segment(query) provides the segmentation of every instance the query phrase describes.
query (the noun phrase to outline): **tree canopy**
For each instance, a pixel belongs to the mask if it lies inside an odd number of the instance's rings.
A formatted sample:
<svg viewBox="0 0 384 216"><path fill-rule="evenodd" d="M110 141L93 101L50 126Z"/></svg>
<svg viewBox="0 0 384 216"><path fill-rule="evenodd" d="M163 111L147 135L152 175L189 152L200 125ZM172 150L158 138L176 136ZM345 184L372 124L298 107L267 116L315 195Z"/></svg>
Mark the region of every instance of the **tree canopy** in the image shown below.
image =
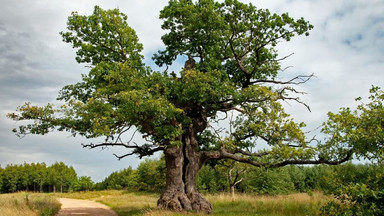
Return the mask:
<svg viewBox="0 0 384 216"><path fill-rule="evenodd" d="M172 1L161 11L160 16L164 21L162 28L169 31L162 38L167 49L154 54L154 61L160 65L170 65L179 56L188 56L198 61L193 69L180 71L180 77L174 77L168 71L162 72L153 71L142 63L143 57L140 53L142 49L134 30L127 25L127 16L116 10L104 10L96 6L92 15L82 16L75 12L68 18L68 32L61 32L64 42L71 43L77 50L77 62L91 65L89 74L83 76L83 82L65 86L60 92L58 99L65 103L58 108L50 104L44 107L33 106L29 102L18 108L19 114L9 114L11 118L17 120L34 119L34 124L23 125L14 130L20 136L30 133L35 134L44 134L54 129L88 137L106 137L104 145L108 143L133 149L132 154L148 155L169 145L181 145L179 137L184 133L186 125L192 124L200 124L199 131L208 143L200 143L206 148L223 146L245 148L255 145L248 139L259 138L264 140L287 159L292 154L299 153L286 145L294 142L306 146L304 135L300 130L301 124L294 123L284 111L279 101L286 100L295 100L300 102L298 98L289 96L289 93L296 92L292 85L307 81L311 76L299 76L287 81L276 80L277 75L281 71L277 51L274 47L281 41L289 41L294 35L307 34L312 26L303 19L296 20L285 14L279 15L236 1L227 1L220 3L209 0L195 2L189 1ZM219 141L208 127L209 121L216 119L222 113L226 114L231 111L238 113L231 136ZM121 135L131 129L140 132L147 141L143 146L133 145L121 141ZM310 152L300 152L301 156Z"/></svg>

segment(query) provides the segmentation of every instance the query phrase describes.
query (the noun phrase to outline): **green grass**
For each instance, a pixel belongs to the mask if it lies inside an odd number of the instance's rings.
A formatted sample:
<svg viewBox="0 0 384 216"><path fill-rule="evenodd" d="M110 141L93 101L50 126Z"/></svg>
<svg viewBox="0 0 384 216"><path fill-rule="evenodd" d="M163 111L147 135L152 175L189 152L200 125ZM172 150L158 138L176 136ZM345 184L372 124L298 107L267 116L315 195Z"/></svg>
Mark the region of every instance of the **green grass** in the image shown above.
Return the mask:
<svg viewBox="0 0 384 216"><path fill-rule="evenodd" d="M232 197L228 194L205 195L208 201L212 203L214 212L210 215L247 216L293 216L318 215L320 207L331 199L318 191L310 195L303 193L275 196L256 196L241 194ZM66 194L56 194L62 197L84 199L88 199L103 203L110 207L120 216L126 216L130 215L139 216L174 216L187 215L202 216L202 214L188 212L178 213L156 209L156 204L160 194L144 193L135 193L123 191L102 191L100 192L72 193Z"/></svg>
<svg viewBox="0 0 384 216"><path fill-rule="evenodd" d="M56 198L51 195L47 194L34 193L20 192L21 193L5 194L0 194L0 216L52 216L56 214L59 210L61 205Z"/></svg>
<svg viewBox="0 0 384 216"><path fill-rule="evenodd" d="M261 196L239 195L232 199L229 195L209 196L207 197L214 207L214 211L213 215L243 215L241 216L249 215L272 216L277 216L284 215L288 216L311 215L318 215L320 207L326 203L330 199L319 192L311 196L303 193L299 193L297 194L275 196Z"/></svg>
<svg viewBox="0 0 384 216"><path fill-rule="evenodd" d="M4 194L0 195L0 216L53 216L59 209L60 205L57 201L57 198L61 197L79 199L93 200L108 205L120 216L179 216L183 215L192 216L202 216L205 214L194 213L190 212L178 213L157 209L156 204L160 194L121 191L115 190L110 190L106 191L100 191L67 193L44 194L36 193L28 193L24 192L11 194ZM239 194L233 197L228 194L205 195L206 199L213 205L213 212L211 215L217 216L221 215L234 216L293 216L318 215L320 207L331 199L318 191L310 195L303 193L275 196L256 196L244 194Z"/></svg>

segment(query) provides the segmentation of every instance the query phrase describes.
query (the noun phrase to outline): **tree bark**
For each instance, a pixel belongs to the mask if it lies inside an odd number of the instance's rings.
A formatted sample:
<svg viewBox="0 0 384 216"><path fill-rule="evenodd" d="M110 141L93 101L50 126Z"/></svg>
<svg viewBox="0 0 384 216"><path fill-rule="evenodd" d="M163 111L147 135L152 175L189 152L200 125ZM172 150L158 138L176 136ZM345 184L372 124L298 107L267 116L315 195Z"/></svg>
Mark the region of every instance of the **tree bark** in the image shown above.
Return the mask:
<svg viewBox="0 0 384 216"><path fill-rule="evenodd" d="M197 191L196 184L196 177L199 170L204 162L201 155L198 151L197 134L191 125L186 131L182 137L182 146L178 147L167 147L164 151L167 169L165 190L158 201L158 207L175 211L193 211L207 213L212 213L212 207L210 203L202 197L202 195Z"/></svg>
<svg viewBox="0 0 384 216"><path fill-rule="evenodd" d="M164 150L167 171L166 172L166 184L165 189L163 193L158 201L158 207L175 211L184 211L182 210L191 211L192 209L191 203L186 195L185 190L185 185L183 181L183 164L184 160L182 148L180 147L169 147Z"/></svg>
<svg viewBox="0 0 384 216"><path fill-rule="evenodd" d="M186 132L183 138L183 142L185 143L185 151L184 149L186 159L185 166L185 178L184 176L186 187L185 185L185 190L188 197L191 200L192 208L195 211L208 213L212 213L212 207L210 203L205 199L202 196L197 190L196 184L196 180L197 174L200 169L205 162L202 158L201 154L198 151L198 147L197 134L194 127L190 127Z"/></svg>
<svg viewBox="0 0 384 216"><path fill-rule="evenodd" d="M234 179L233 180L232 173L232 172L234 168L232 166L230 169L229 167L228 174L228 181L230 189L231 197L234 197L235 195L235 186L243 181L243 178L241 178L238 180L240 174L239 170L236 170L236 174Z"/></svg>

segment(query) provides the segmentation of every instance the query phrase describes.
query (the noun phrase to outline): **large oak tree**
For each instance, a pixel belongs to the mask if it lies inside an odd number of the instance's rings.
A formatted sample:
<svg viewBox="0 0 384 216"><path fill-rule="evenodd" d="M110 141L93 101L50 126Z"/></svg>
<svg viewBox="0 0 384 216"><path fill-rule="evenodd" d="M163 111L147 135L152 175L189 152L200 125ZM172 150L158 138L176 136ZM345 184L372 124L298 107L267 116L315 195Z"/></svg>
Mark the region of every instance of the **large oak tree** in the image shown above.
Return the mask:
<svg viewBox="0 0 384 216"><path fill-rule="evenodd" d="M308 142L302 129L304 123L295 123L283 109L281 101L294 101L307 106L299 100L295 86L307 82L313 75L297 76L287 80L280 80L278 75L284 71L280 64L287 56L279 56L275 46L279 43L286 41L297 35L307 35L312 26L302 18L294 19L287 14L278 15L235 0L226 0L223 4L210 0L170 0L168 5L160 12L160 18L164 21L162 27L166 33L162 38L166 48L154 55L153 60L160 66L171 66L180 56L188 59L184 68L176 72L165 71L161 72L154 71L143 64L142 47L134 31L127 23L127 17L117 9L104 10L96 6L92 15L84 16L74 12L68 19L68 30L61 33L63 39L77 50L76 61L90 66L89 74L84 75L81 82L63 87L57 99L64 105L56 106L51 104L41 107L28 103L18 108L18 112L8 115L15 120L35 120L31 123L21 126L13 131L20 136L27 134L45 134L55 129L90 138L105 137L105 142L83 145L92 148L112 146L127 148L127 155L115 155L120 159L130 155L147 156L160 151L164 153L167 168L165 189L158 202L159 207L180 211L189 210L211 212L213 207L196 190L196 174L207 160L230 159L260 167L277 167L293 164L338 164L350 159L352 153L348 151L328 158L326 150ZM143 142L139 144L132 141L131 133L141 135ZM265 148L256 148L261 142ZM221 129L227 127L227 134ZM223 127L217 128L217 123Z"/></svg>

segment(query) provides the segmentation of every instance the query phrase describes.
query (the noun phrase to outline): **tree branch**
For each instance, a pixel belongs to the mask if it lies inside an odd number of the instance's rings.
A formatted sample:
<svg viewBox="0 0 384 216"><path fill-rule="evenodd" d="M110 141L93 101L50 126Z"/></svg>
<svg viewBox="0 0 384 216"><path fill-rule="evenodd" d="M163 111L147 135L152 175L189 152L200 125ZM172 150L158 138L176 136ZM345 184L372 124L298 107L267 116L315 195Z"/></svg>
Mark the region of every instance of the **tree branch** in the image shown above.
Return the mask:
<svg viewBox="0 0 384 216"><path fill-rule="evenodd" d="M202 152L203 156L206 160L213 159L231 159L238 162L249 164L256 167L263 167L274 168L281 167L289 165L310 165L310 164L314 165L319 164L338 165L347 161L351 159L353 154L352 150L348 151L347 155L343 158L339 160L330 161L322 158L320 158L317 160L287 160L277 163L268 163L258 162L253 160L249 157L244 157L244 155L240 155L227 151L223 146L220 150L208 152Z"/></svg>
<svg viewBox="0 0 384 216"><path fill-rule="evenodd" d="M292 84L297 85L305 83L313 77L314 77L314 74L310 74L312 75L299 75L287 81L268 80L258 80L251 82L250 83L250 84L263 83L281 84L282 85Z"/></svg>
<svg viewBox="0 0 384 216"><path fill-rule="evenodd" d="M243 155L255 157L260 157L265 156L269 154L268 152L256 152L256 153L240 150L242 149L235 149L234 151L235 155L237 153L239 153Z"/></svg>
<svg viewBox="0 0 384 216"><path fill-rule="evenodd" d="M105 148L111 146L121 146L130 149L134 149L130 153L120 156L113 154L120 160L125 157L136 154L138 155L140 159L145 156L150 156L154 154L156 152L164 150L164 147L160 146L160 147L153 148L156 146L152 145L148 145L146 144L142 146L138 146L135 142L135 145L130 145L123 143L118 143L114 142L116 143L108 143L92 144L94 143L86 144L82 144L83 148L88 148L92 149L102 147L100 148Z"/></svg>

